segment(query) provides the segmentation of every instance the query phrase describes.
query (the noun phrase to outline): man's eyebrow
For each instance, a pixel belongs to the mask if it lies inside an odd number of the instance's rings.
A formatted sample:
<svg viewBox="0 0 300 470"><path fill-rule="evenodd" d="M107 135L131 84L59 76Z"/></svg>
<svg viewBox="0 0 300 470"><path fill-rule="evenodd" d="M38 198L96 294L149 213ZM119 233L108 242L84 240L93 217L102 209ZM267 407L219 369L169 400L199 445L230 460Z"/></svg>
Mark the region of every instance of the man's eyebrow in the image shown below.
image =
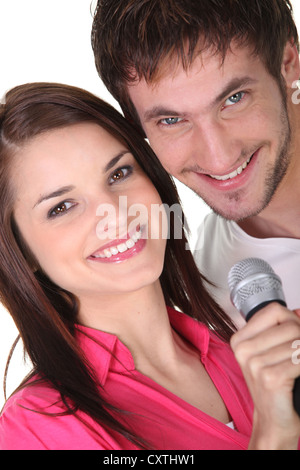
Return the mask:
<svg viewBox="0 0 300 470"><path fill-rule="evenodd" d="M33 208L45 201L54 198L59 197L66 194L74 189L74 186L64 186L50 193L42 195L38 200L33 207Z"/></svg>
<svg viewBox="0 0 300 470"><path fill-rule="evenodd" d="M232 79L217 96L209 106L209 108L219 104L232 93L237 90L241 90L243 87L257 83L257 80L249 76L243 76L245 77L236 78ZM155 106L145 111L144 116L144 122L146 123L154 119L162 118L160 117L164 116L170 116L174 117L183 115L182 113L174 109L167 108L163 106Z"/></svg>
<svg viewBox="0 0 300 470"><path fill-rule="evenodd" d="M232 93L238 90L238 91L242 91L242 90L245 86L252 85L258 82L257 81L257 80L249 76L243 76L245 77L233 78L217 96L213 101L213 106L218 104L224 100L226 98Z"/></svg>
<svg viewBox="0 0 300 470"><path fill-rule="evenodd" d="M148 122L154 119L161 118L159 117L166 116L172 116L174 117L179 115L180 113L173 109L166 108L162 106L153 106L155 107L151 108L144 113L144 122Z"/></svg>

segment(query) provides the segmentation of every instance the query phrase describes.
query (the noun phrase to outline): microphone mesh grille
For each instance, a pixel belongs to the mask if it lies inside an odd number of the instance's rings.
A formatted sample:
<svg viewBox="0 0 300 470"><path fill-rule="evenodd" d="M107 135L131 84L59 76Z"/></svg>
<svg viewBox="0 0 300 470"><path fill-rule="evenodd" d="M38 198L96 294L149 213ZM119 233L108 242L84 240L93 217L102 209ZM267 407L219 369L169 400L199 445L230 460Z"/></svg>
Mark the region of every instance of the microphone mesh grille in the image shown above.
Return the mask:
<svg viewBox="0 0 300 470"><path fill-rule="evenodd" d="M235 264L229 273L228 282L231 291L240 281L241 281L251 276L258 274L270 274L274 275L275 273L271 266L263 260L258 258L249 258L241 261Z"/></svg>
<svg viewBox="0 0 300 470"><path fill-rule="evenodd" d="M243 310L243 305L251 296L254 300L259 295L265 292L275 291L282 292L282 287L280 277L279 279L270 265L262 259L254 258L249 258L239 262L233 266L228 275L228 282L231 293L233 303L239 311Z"/></svg>

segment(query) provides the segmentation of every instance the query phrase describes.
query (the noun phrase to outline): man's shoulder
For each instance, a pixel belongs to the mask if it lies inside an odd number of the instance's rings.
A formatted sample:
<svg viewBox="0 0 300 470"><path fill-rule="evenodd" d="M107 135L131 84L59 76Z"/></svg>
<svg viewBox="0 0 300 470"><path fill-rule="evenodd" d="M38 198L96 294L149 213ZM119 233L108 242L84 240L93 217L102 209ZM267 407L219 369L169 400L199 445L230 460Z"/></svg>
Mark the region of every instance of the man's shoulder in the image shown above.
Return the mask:
<svg viewBox="0 0 300 470"><path fill-rule="evenodd" d="M212 212L204 218L201 224L198 229L197 236L197 241L195 245L195 251L204 249L208 244L211 248L214 243L220 243L220 240L229 236L233 229L233 222L226 220L220 216Z"/></svg>

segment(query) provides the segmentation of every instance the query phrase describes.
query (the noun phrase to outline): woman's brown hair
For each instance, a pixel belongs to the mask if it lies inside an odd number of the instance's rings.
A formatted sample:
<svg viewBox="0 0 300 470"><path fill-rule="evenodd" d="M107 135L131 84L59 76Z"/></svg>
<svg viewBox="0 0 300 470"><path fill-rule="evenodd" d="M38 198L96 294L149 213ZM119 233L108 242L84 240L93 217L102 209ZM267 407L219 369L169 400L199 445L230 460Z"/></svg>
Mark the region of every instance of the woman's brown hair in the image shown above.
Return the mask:
<svg viewBox="0 0 300 470"><path fill-rule="evenodd" d="M14 194L12 180L14 159L19 149L36 136L44 132L82 122L95 122L113 136L126 144L159 193L163 203L170 207L179 202L174 184L147 143L113 107L88 92L71 86L49 83L34 83L16 87L6 94L5 103L0 106L0 295L1 301L13 318L33 367L30 379L38 377L51 383L59 392L66 407L66 413L76 414L76 410L81 410L103 426L116 430L132 441L141 443L132 430L125 429L115 417L115 410L101 396L101 389L97 383L92 365L85 359L75 339L78 304L75 296L56 285L36 267L30 251L24 242L14 219ZM181 225L181 237L173 237L174 224L170 222L170 235L167 243L164 268L160 280L167 305L177 308L214 329L221 338L228 341L234 329L233 324L210 296L204 286L203 279L194 262L191 252L186 249L187 244L182 220L177 220Z"/></svg>

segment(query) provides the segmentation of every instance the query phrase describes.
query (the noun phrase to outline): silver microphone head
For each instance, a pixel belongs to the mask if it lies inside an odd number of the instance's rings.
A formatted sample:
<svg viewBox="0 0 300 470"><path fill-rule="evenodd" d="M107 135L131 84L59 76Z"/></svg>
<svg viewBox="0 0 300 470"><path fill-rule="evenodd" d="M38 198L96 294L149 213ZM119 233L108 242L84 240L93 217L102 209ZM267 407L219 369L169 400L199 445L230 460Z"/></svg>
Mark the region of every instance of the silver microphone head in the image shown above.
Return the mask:
<svg viewBox="0 0 300 470"><path fill-rule="evenodd" d="M228 281L230 292L230 297L233 304L247 320L260 308L270 302L276 301L286 306L281 280L275 273L270 265L262 259L256 258L249 258L239 262L232 267L228 276Z"/></svg>

